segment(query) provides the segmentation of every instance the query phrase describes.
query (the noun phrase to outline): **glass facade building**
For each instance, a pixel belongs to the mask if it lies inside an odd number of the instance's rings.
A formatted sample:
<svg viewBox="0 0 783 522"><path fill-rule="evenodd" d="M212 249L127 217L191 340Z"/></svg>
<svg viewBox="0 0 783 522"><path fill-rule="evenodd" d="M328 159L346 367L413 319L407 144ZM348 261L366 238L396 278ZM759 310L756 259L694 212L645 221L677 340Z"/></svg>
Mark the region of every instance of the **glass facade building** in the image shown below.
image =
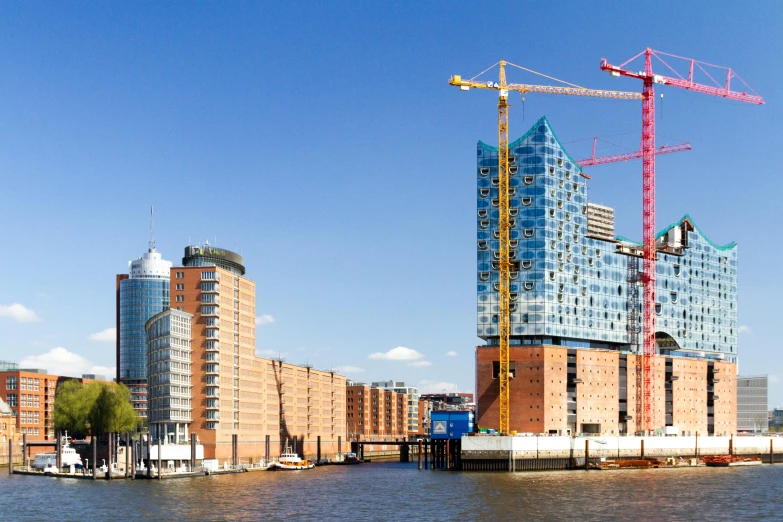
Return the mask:
<svg viewBox="0 0 783 522"><path fill-rule="evenodd" d="M118 347L118 379L130 388L134 407L142 417L146 417L147 346L146 322L153 316L169 308L170 304L170 270L173 263L162 259L161 254L151 248L143 256L130 263L130 270L128 276L120 276L118 283L118 304L117 325Z"/></svg>
<svg viewBox="0 0 783 522"><path fill-rule="evenodd" d="M509 145L511 211L511 255L514 266L511 275L511 345L545 345L632 350L632 331L640 332L644 289L636 282L643 271L642 245L613 234L613 213L609 207L593 206L590 213L586 180L579 167L558 140L544 116L524 136ZM656 336L660 354L737 361L737 244L717 245L707 238L688 215L657 234ZM479 141L477 149L477 335L491 345L498 344L499 235L498 224L498 149Z"/></svg>

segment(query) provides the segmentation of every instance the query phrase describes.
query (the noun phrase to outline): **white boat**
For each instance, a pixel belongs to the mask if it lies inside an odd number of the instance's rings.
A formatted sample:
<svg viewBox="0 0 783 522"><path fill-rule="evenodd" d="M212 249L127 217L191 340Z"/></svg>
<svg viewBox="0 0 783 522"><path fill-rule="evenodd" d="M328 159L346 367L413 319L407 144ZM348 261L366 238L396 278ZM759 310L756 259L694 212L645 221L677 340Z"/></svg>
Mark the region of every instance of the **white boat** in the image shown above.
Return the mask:
<svg viewBox="0 0 783 522"><path fill-rule="evenodd" d="M299 457L297 453L294 453L286 441L286 445L284 451L277 460L270 463L268 470L272 471L281 470L303 470L315 468L315 464L307 460L304 460Z"/></svg>
<svg viewBox="0 0 783 522"><path fill-rule="evenodd" d="M67 443L67 436L63 438L61 450L61 469L68 470L72 464L75 469L83 469L82 460L78 453ZM49 453L40 453L36 455L32 465L33 470L47 471L47 467L51 471L55 469L57 458L56 451Z"/></svg>

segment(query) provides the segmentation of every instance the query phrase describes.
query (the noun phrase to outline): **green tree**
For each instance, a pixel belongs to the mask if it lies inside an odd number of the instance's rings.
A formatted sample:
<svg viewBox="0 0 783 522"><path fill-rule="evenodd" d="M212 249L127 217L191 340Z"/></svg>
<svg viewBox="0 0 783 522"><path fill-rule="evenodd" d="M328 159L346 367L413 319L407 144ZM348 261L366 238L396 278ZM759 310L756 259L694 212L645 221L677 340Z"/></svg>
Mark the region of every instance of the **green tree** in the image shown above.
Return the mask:
<svg viewBox="0 0 783 522"><path fill-rule="evenodd" d="M84 386L79 380L68 380L57 388L54 409L54 424L56 430L65 430L74 435L86 435L89 431L89 414L101 390L101 383L94 382Z"/></svg>
<svg viewBox="0 0 783 522"><path fill-rule="evenodd" d="M131 397L129 389L125 385L118 383L101 383L100 391L92 405L88 415L92 434L115 433L127 432L135 428L137 421L137 415L130 402Z"/></svg>

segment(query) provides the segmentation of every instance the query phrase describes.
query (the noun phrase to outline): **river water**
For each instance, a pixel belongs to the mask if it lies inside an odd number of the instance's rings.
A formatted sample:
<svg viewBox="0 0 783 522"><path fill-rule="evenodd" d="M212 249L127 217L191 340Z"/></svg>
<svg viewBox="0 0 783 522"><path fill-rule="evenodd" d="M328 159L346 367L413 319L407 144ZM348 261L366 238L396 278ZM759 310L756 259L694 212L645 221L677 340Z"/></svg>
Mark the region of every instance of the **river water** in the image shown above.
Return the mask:
<svg viewBox="0 0 783 522"><path fill-rule="evenodd" d="M738 468L715 468L505 473L477 473L418 470L415 463L402 464L389 462L346 466L329 466L303 472L262 472L160 481L88 481L0 474L0 520L124 520L137 519L198 520L503 520L698 520L783 520L783 464Z"/></svg>

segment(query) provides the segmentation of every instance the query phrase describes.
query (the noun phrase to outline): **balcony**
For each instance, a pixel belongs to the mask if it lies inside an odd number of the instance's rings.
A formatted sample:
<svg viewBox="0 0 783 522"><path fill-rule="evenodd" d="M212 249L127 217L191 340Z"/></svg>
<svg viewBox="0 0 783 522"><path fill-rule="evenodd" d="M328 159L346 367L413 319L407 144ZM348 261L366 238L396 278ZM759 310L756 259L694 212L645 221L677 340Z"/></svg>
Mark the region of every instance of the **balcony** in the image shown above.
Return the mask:
<svg viewBox="0 0 783 522"><path fill-rule="evenodd" d="M217 387L207 387L206 393L206 397L211 398L219 398L219 388Z"/></svg>
<svg viewBox="0 0 783 522"><path fill-rule="evenodd" d="M219 365L217 364L207 364L206 367L206 374L211 374L218 375L219 373Z"/></svg>

